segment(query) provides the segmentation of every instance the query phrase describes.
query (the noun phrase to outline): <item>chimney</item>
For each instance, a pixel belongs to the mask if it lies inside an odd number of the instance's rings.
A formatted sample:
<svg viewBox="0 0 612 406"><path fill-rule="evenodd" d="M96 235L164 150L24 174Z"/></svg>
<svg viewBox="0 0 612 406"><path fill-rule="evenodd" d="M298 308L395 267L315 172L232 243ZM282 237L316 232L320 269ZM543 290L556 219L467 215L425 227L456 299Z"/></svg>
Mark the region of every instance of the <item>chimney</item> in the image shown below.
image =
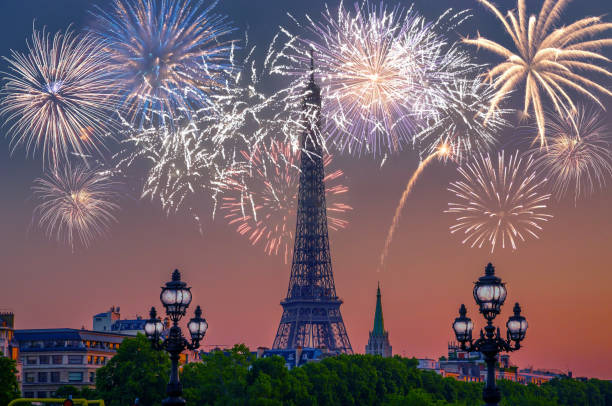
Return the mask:
<svg viewBox="0 0 612 406"><path fill-rule="evenodd" d="M301 346L297 346L295 352L296 357L295 358L295 365L296 367L300 365L299 364L301 358L302 352L302 348Z"/></svg>

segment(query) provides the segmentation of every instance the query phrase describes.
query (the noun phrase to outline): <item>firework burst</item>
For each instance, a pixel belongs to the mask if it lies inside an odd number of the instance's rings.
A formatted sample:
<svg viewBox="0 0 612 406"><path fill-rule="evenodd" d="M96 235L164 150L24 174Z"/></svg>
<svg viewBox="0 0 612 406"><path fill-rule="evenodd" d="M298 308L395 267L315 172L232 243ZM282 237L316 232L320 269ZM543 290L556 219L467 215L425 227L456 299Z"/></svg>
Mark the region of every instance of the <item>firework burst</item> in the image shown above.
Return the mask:
<svg viewBox="0 0 612 406"><path fill-rule="evenodd" d="M250 165L249 169L243 176L235 178L230 190L222 199L221 209L230 225L234 225L239 234L247 236L253 246L261 242L267 255L282 255L286 264L291 252L294 236L300 173L299 167L300 159L300 152L295 152L289 144L272 141L269 147L259 146L252 155L243 151L243 155ZM348 187L339 183L344 176L342 170L333 170L325 176L328 223L330 229L337 230L344 228L348 223L344 216L351 207L341 201L348 191ZM324 159L324 166L329 169L333 157L327 155Z"/></svg>
<svg viewBox="0 0 612 406"><path fill-rule="evenodd" d="M126 115L140 127L146 122L166 124L179 110L183 115L206 105L209 95L224 84L226 72L231 72L234 67L230 60L233 42L221 39L233 30L224 16L212 14L216 1L204 9L203 1L177 0L139 0L133 1L115 0L113 10L108 12L98 8L96 31L106 40L111 57L110 66L123 85L123 107Z"/></svg>
<svg viewBox="0 0 612 406"><path fill-rule="evenodd" d="M440 145L446 145L450 150L448 157L458 162L462 161L465 154L473 154L477 152L486 152L497 143L497 137L509 123L506 118L511 110L497 109L487 118L487 112L491 101L495 96L495 88L478 77L472 80L464 79L456 80L448 84L441 86L443 102L437 108L437 113L423 122L422 130L415 136L427 156L439 149Z"/></svg>
<svg viewBox="0 0 612 406"><path fill-rule="evenodd" d="M259 114L269 106L270 100L257 90L259 78L251 57L252 50L241 60L243 68L229 75L226 84L211 95L206 106L188 116L182 117L175 116L171 125L161 127L153 126L142 128L125 121L123 148L115 157L115 168L126 175L139 162L145 161L148 165L141 196L159 202L166 214L176 213L183 209L189 212L200 225L200 204L207 197L213 198L212 214L214 218L218 196L228 189L228 182L242 173L246 165L241 154L235 151L250 150L268 136L267 120L260 119Z"/></svg>
<svg viewBox="0 0 612 406"><path fill-rule="evenodd" d="M116 168L124 173L138 162L145 161L149 166L146 173L141 197L159 201L166 214L176 213L182 209L186 210L199 222L197 202L205 196L210 196L216 204L218 194L222 192L229 177L239 172L239 164L234 159L232 151L224 149L223 145L201 129L202 122L189 121L183 125L176 123L171 126L159 128L152 127L144 130L131 130L131 134L123 142L124 148L116 157Z"/></svg>
<svg viewBox="0 0 612 406"><path fill-rule="evenodd" d="M26 55L12 50L10 58L5 58L9 67L2 92L3 99L0 105L0 112L5 118L14 148L23 144L27 151L41 149L43 158L51 161L52 166L56 167L71 154L85 155L100 148L100 139L108 128L108 115L112 112L114 83L104 69L108 59L102 43L91 35L77 36L69 29L64 33L58 32L52 37L44 30L40 32L34 29Z"/></svg>
<svg viewBox="0 0 612 406"><path fill-rule="evenodd" d="M552 182L554 194L559 200L573 188L575 202L582 195L590 194L598 187L602 188L605 184L605 178L612 175L611 134L602 111L598 109L587 109L582 105L578 105L575 114L560 117L554 113L547 120L547 127L546 146L542 148L534 148L533 152L536 157L536 168L546 173Z"/></svg>
<svg viewBox="0 0 612 406"><path fill-rule="evenodd" d="M491 69L488 74L497 90L497 95L490 103L489 114L493 112L506 94L520 85L525 87L523 114L527 115L533 108L538 128L538 137L541 144L545 144L545 117L543 103L545 97L551 100L557 113L561 115L570 113L576 108L569 93L575 92L591 99L603 107L593 91L612 96L612 91L579 73L584 72L601 74L609 78L612 74L606 69L596 64L596 62L609 62L608 58L596 51L602 47L612 45L612 38L591 39L595 36L612 28L612 23L603 23L599 17L590 17L579 20L565 27L555 28L562 12L571 0L545 0L538 16L533 15L527 18L525 0L517 0L518 15L513 11L509 11L506 18L492 3L486 0L477 0L496 15L511 38L517 50L516 54L505 47L486 38L466 39L465 42L485 49L503 57L505 61Z"/></svg>
<svg viewBox="0 0 612 406"><path fill-rule="evenodd" d="M464 238L461 243L480 248L486 245L491 245L491 253L500 243L503 249L509 246L516 251L518 242L524 242L528 236L538 238L537 234L542 228L541 224L551 219L553 215L547 214L546 203L551 195L542 193L542 186L546 183L547 179L538 179L532 155L526 158L520 157L518 151L507 159L503 151L498 154L497 163L494 163L490 156L479 154L478 158L458 169L462 179L450 184L448 190L455 194L458 201L450 203L448 208L445 212L457 215L456 224L450 227L451 233L463 232Z"/></svg>
<svg viewBox="0 0 612 406"><path fill-rule="evenodd" d="M451 17L448 11L435 23L429 23L411 9L396 8L389 11L382 5L378 8L366 4L349 12L341 3L335 15L326 7L320 22L309 18L305 27L299 27L308 33L302 37L293 35L286 28L281 32L289 38L274 56L272 72L293 77L302 75L310 60L309 50L315 50L317 73L321 81L328 142L341 152L380 155L397 152L411 141L416 129L415 122L432 113L432 102L439 99L437 84L449 82L472 67L469 56L447 42L440 32L460 24L467 16L464 11Z"/></svg>
<svg viewBox="0 0 612 406"><path fill-rule="evenodd" d="M33 188L34 195L40 202L34 212L40 226L50 238L55 238L68 244L74 249L75 242L80 242L83 246L88 247L94 239L107 233L110 223L117 221L113 214L120 207L113 201L117 196L114 183L107 172L89 168L83 164L74 167L65 162L61 167L53 169L46 177L36 179Z"/></svg>

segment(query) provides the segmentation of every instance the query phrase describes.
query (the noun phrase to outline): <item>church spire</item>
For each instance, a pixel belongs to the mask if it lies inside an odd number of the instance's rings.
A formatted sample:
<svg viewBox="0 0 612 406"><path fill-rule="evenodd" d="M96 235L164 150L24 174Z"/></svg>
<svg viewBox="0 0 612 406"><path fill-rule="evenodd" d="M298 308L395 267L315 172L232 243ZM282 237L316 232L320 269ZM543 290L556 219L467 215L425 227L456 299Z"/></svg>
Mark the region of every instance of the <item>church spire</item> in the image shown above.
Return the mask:
<svg viewBox="0 0 612 406"><path fill-rule="evenodd" d="M378 283L375 314L373 330L369 333L369 339L365 349L366 354L377 355L385 357L392 357L392 347L389 341L389 333L385 331L380 287L380 283Z"/></svg>
<svg viewBox="0 0 612 406"><path fill-rule="evenodd" d="M377 294L376 307L375 311L374 326L371 334L379 336L385 333L384 327L384 320L383 316L381 298L380 283L378 283Z"/></svg>

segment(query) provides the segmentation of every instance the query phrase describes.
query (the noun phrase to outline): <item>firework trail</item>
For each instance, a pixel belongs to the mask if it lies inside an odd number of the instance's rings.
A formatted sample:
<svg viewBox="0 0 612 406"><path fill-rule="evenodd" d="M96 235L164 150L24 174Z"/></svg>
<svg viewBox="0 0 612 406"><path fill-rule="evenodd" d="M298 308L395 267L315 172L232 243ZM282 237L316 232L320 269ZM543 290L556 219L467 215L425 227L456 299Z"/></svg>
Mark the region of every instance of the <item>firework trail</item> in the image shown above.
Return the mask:
<svg viewBox="0 0 612 406"><path fill-rule="evenodd" d="M39 225L45 232L49 238L55 238L68 244L74 251L74 246L77 239L83 246L88 247L94 239L107 233L110 223L117 221L112 213L120 207L112 201L118 196L114 189L115 183L111 181L109 174L96 169L90 169L84 163L73 167L67 162L60 167L53 169L46 177L35 179L33 188L34 196L41 202L35 209L34 213Z"/></svg>
<svg viewBox="0 0 612 406"><path fill-rule="evenodd" d="M526 117L533 108L538 128L538 138L541 144L545 144L545 117L542 98L546 96L552 101L555 111L560 115L569 114L576 109L569 92L574 92L592 99L603 108L602 102L591 92L595 90L612 97L612 91L580 74L581 71L612 76L608 70L596 64L596 62L609 62L608 58L596 51L602 47L612 45L612 38L596 39L591 38L612 28L612 23L603 23L599 17L584 18L564 27L553 29L559 20L562 12L571 0L545 0L538 16L533 15L527 18L525 0L517 0L518 18L515 11L509 11L506 18L492 3L486 0L478 0L500 20L517 49L516 53L486 38L467 39L463 41L492 52L504 58L503 62L489 70L488 76L493 82L498 94L491 102L489 114L493 112L506 94L522 85L525 89L523 113Z"/></svg>
<svg viewBox="0 0 612 406"><path fill-rule="evenodd" d="M206 105L210 95L225 84L225 75L236 67L231 61L232 41L222 39L233 30L226 17L212 13L217 1L204 9L203 1L177 0L115 0L111 11L105 11L101 8L97 8L95 32L105 39L111 56L110 65L114 75L122 82L122 107L129 120L138 127L150 124L171 124L173 116L187 114Z"/></svg>
<svg viewBox="0 0 612 406"><path fill-rule="evenodd" d="M396 208L392 223L390 227L386 238L384 247L380 257L379 264L377 272L379 272L383 269L395 231L399 225L399 221L401 217L401 213L405 205L407 199L414 185L424 170L434 158L447 159L452 152L447 144L441 144L438 149L422 160L410 179L404 191Z"/></svg>
<svg viewBox="0 0 612 406"><path fill-rule="evenodd" d="M519 242L524 242L527 236L538 238L536 233L542 229L541 223L550 220L553 216L546 213L546 203L552 195L543 193L542 188L548 179L537 179L534 160L531 155L524 159L518 155L518 151L506 160L503 150L497 157L497 165L494 164L490 156L479 154L478 158L458 169L462 179L450 184L448 190L456 195L458 202L449 202L449 207L445 212L458 215L456 224L450 227L451 234L462 231L465 237L461 243L480 248L490 244L492 253L500 241L503 249L509 244L515 251Z"/></svg>
<svg viewBox="0 0 612 406"><path fill-rule="evenodd" d="M509 124L505 117L510 111L500 109L496 110L485 124L486 109L490 100L494 94L494 89L477 77L473 79L458 79L442 86L440 96L444 100L436 108L436 114L424 122L425 127L416 137L424 146L423 151L429 154L420 164L410 179L400 199L381 254L378 271L383 269L391 244L407 199L414 185L424 170L434 158L445 160L451 159L459 163L466 153L474 153L488 150L497 141L496 136Z"/></svg>
<svg viewBox="0 0 612 406"><path fill-rule="evenodd" d="M34 28L31 41L27 43L28 50L25 54L11 50L11 58L3 58L8 62L9 70L5 75L0 112L5 118L14 149L23 144L28 152L42 148L43 159L50 161L52 167L57 167L72 154L83 156L95 151L100 152L102 136L108 128L109 119L114 103L113 90L115 86L105 69L108 59L102 43L91 35L77 36L69 29L64 33L58 32L52 38L44 29L41 33Z"/></svg>
<svg viewBox="0 0 612 406"><path fill-rule="evenodd" d="M554 113L546 120L546 146L542 148L535 148L531 151L535 157L535 165L537 170L547 174L552 183L553 193L559 200L565 196L573 186L575 204L579 196L593 193L597 185L602 189L605 184L605 178L612 175L611 134L604 115L600 109L589 109L582 105L577 105L577 110L572 114L561 117Z"/></svg>
<svg viewBox="0 0 612 406"><path fill-rule="evenodd" d="M286 264L291 252L294 236L300 173L300 151L295 151L289 144L272 141L269 146L260 146L251 154L243 151L243 156L250 164L249 170L236 179L231 188L222 198L221 210L225 212L225 217L230 225L235 225L238 233L246 236L253 245L261 243L268 255L282 255ZM338 182L345 176L340 169L326 173L325 179L328 222L330 229L337 230L344 228L349 223L342 217L351 207L341 201L348 191L348 187ZM329 169L332 159L331 155L324 158L324 166Z"/></svg>
<svg viewBox="0 0 612 406"><path fill-rule="evenodd" d="M270 55L272 73L300 78L310 62L310 50L315 51L317 75L320 79L324 103L323 114L327 120L325 130L327 141L340 151L358 154L367 153L375 156L395 153L413 141L417 122L433 113L431 106L441 103L438 85L454 81L460 75L474 68L469 56L449 42L440 34L459 25L467 16L466 11L453 15L448 11L434 23L430 23L411 9L396 8L388 11L382 4L379 8L364 3L363 7L357 7L351 12L341 4L335 14L326 7L319 22L308 17L304 27L296 20L299 30L307 32L303 37L295 35L283 28L280 35L287 38L280 49Z"/></svg>

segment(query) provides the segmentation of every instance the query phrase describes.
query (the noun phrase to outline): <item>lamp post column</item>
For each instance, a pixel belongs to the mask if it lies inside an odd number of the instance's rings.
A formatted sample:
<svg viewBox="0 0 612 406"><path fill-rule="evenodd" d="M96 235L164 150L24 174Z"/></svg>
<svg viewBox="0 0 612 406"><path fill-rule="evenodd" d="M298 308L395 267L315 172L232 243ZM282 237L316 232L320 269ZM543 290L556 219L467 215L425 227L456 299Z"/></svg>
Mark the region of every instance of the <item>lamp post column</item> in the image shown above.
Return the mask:
<svg viewBox="0 0 612 406"><path fill-rule="evenodd" d="M170 378L167 387L167 393L168 397L162 401L162 406L182 406L186 404L186 401L181 397L182 393L182 385L179 380L178 368L180 355L184 348L182 344L183 339L181 331L176 322L175 324L170 330L168 341L169 342L167 350L170 356L171 364Z"/></svg>
<svg viewBox="0 0 612 406"><path fill-rule="evenodd" d="M487 366L487 379L485 387L483 391L483 399L486 403L487 406L497 406L501 398L501 394L496 385L496 378L495 373L497 360L497 356L499 352L498 344L494 339L494 334L495 328L489 320L487 325L485 328L487 340L482 344L481 352L485 357L485 362Z"/></svg>

